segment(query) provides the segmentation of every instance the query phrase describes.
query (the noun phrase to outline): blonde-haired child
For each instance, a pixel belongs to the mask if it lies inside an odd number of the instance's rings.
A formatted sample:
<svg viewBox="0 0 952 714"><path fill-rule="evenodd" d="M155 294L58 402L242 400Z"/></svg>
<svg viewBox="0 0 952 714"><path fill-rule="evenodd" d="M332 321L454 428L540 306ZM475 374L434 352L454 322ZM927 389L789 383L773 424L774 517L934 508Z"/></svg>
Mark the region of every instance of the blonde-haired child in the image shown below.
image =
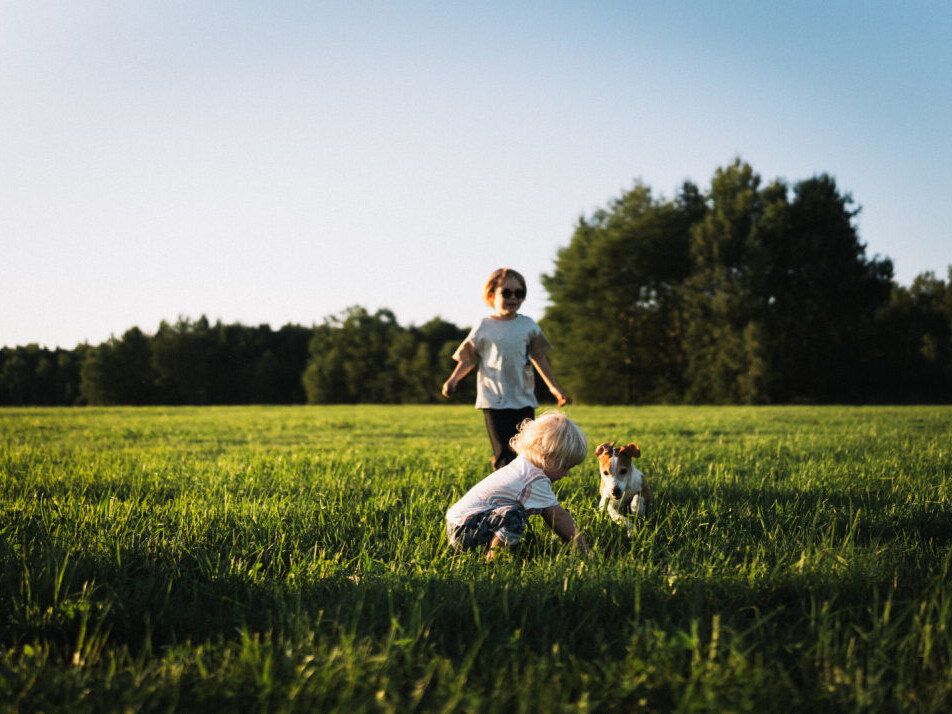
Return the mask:
<svg viewBox="0 0 952 714"><path fill-rule="evenodd" d="M507 465L495 471L470 489L446 514L448 539L452 546L460 550L487 547L486 561L492 560L499 546L513 547L519 544L525 533L530 515L540 514L545 522L562 540L587 553L588 548L571 515L559 504L551 485L566 476L571 468L583 462L587 454L586 436L577 425L561 413L553 412L522 423L510 444L518 456Z"/></svg>
<svg viewBox="0 0 952 714"><path fill-rule="evenodd" d="M484 301L494 311L475 325L452 357L458 363L442 388L442 396L449 397L456 391L459 381L476 367L477 371L477 389L476 408L483 410L485 423L493 451L493 468L498 469L516 457L509 443L521 421L533 418L538 404L535 394L534 366L561 407L567 403L567 397L555 381L547 356L553 347L539 326L533 319L519 313L527 292L525 278L512 268L499 268L490 275L483 292Z"/></svg>

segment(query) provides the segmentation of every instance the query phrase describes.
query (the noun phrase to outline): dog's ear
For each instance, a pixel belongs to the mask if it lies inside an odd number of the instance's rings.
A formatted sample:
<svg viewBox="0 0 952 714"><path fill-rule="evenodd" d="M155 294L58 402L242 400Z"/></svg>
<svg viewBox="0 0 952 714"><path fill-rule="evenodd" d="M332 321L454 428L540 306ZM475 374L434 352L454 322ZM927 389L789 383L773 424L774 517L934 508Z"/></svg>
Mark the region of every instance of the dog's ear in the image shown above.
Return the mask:
<svg viewBox="0 0 952 714"><path fill-rule="evenodd" d="M606 453L611 454L614 442L606 442L597 446L595 452L596 457L599 457Z"/></svg>
<svg viewBox="0 0 952 714"><path fill-rule="evenodd" d="M637 444L632 443L623 447L619 450L619 454L623 454L627 455L632 458L638 458L642 455L640 449Z"/></svg>

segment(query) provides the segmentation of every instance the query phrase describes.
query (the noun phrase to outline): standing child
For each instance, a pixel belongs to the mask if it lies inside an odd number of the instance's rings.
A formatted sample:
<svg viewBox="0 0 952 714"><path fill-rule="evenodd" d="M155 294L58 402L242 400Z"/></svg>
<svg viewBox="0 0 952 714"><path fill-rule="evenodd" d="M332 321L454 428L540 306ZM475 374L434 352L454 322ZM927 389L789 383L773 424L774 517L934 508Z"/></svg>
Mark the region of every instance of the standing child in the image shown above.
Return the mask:
<svg viewBox="0 0 952 714"><path fill-rule="evenodd" d="M560 406L567 404L567 398L555 381L547 357L552 347L542 330L533 319L518 313L526 295L526 283L521 273L505 267L493 272L484 288L484 299L494 312L474 326L453 357L458 363L441 390L446 398L456 391L459 381L476 366L477 370L477 391L476 408L482 409L493 450L493 467L500 469L516 457L509 444L520 422L533 418L538 404L534 392L535 385L533 367L539 372Z"/></svg>
<svg viewBox="0 0 952 714"><path fill-rule="evenodd" d="M512 446L517 456L512 462L488 476L469 490L446 514L448 539L451 545L460 550L487 546L486 561L492 561L499 546L513 547L518 545L525 533L530 515L540 514L545 522L563 541L575 545L584 553L589 551L585 542L569 512L560 505L552 489L552 484L566 476L569 470L584 461L587 453L586 439L579 426L560 413L548 413L537 419L524 421L512 441Z"/></svg>

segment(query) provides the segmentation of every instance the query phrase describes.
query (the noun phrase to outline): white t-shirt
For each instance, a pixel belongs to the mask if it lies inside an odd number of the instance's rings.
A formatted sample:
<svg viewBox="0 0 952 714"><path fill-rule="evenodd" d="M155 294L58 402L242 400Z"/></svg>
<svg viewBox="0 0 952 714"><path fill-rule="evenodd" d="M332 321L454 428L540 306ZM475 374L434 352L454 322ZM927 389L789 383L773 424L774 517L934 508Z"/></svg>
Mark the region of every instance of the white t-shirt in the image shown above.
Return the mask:
<svg viewBox="0 0 952 714"><path fill-rule="evenodd" d="M539 513L542 509L559 505L552 488L552 482L541 469L523 456L518 456L512 462L491 474L474 486L447 511L446 518L449 523L455 525L462 525L470 516L506 505L521 505L531 515Z"/></svg>
<svg viewBox="0 0 952 714"><path fill-rule="evenodd" d="M513 320L499 320L488 317L476 324L452 357L459 362L464 357L477 362L477 390L476 409L516 409L539 406L534 393L535 383L534 369L530 359L545 356L553 348L542 330L533 319L523 315L517 315Z"/></svg>

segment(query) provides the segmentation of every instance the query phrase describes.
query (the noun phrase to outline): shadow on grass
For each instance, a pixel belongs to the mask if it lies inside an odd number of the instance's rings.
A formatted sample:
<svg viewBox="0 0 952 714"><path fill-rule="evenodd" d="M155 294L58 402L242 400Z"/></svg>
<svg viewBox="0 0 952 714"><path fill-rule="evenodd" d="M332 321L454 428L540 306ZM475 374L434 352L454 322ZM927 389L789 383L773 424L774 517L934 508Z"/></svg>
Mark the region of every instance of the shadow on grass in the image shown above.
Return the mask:
<svg viewBox="0 0 952 714"><path fill-rule="evenodd" d="M738 534L761 539L776 533L790 535L797 531L822 535L837 543L848 537L851 542L863 545L900 540L916 543L929 543L941 548L952 543L952 509L943 502L910 499L886 492L858 491L852 494L818 489L800 490L784 486L764 484L757 488L739 483L720 485L667 486L655 499L648 517L663 518L675 513L684 515L684 525L689 527L702 520L706 526L716 522Z"/></svg>
<svg viewBox="0 0 952 714"><path fill-rule="evenodd" d="M867 609L874 593L891 591L890 577L849 569L839 572L776 575L756 580L719 573L708 576L666 574L623 557L633 548L620 539L607 544L607 554L599 558L552 557L552 544L540 539L516 554L508 554L492 565L484 564L479 554L453 555L440 565L440 572L405 573L382 562L363 563L359 568L340 567L327 576L296 582L281 577L257 582L242 576L208 572L208 565L193 557L173 562L122 554L122 564L51 551L45 556L47 567L33 567L29 593L17 586L23 567L4 556L2 585L5 596L0 617L5 648L42 640L68 656L83 631L94 627L107 633L111 643L135 651L147 642L153 647L232 639L242 631L280 633L309 631L315 639L349 636L377 641L397 631L423 636L438 654L453 659L463 656L475 638L487 636L500 647L517 639L543 650L556 646L581 658L622 655L645 624L669 633L690 631L693 626L707 627L716 613L723 627L761 632L757 639L768 651L809 636L810 614L821 603L833 603L855 622L868 622L876 615ZM926 585L924 581L907 585L916 592Z"/></svg>

